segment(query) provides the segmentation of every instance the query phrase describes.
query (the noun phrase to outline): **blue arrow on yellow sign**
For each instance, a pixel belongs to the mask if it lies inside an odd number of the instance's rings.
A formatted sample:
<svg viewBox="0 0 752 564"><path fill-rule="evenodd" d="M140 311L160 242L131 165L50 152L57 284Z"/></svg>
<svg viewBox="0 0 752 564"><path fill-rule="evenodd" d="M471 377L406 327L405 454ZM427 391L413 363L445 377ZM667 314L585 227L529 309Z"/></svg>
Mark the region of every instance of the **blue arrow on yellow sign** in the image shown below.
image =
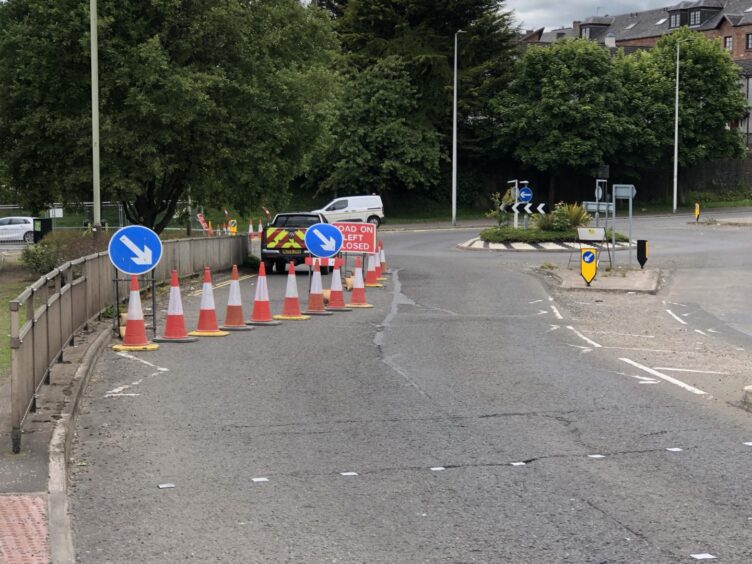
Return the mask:
<svg viewBox="0 0 752 564"><path fill-rule="evenodd" d="M589 287L597 273L597 250L594 248L581 248L581 275Z"/></svg>

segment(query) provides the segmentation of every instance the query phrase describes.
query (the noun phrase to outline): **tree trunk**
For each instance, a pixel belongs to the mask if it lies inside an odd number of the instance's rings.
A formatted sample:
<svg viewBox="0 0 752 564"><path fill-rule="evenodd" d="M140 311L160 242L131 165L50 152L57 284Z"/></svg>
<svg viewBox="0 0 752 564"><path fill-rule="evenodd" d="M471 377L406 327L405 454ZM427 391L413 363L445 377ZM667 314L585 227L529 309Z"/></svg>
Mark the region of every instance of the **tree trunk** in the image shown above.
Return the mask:
<svg viewBox="0 0 752 564"><path fill-rule="evenodd" d="M183 171L177 171L169 175L165 174L161 179L151 179L144 187L142 192L132 201L122 201L126 216L131 223L146 226L158 233L162 232L171 221L177 207L178 201L187 189L187 173Z"/></svg>

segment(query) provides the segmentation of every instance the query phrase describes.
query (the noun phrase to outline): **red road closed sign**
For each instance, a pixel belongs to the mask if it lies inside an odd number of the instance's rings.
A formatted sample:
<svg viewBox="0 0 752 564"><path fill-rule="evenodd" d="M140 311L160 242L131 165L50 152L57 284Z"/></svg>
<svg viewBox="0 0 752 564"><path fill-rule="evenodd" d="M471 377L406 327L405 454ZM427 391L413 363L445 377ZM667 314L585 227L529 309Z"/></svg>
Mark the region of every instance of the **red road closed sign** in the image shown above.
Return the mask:
<svg viewBox="0 0 752 564"><path fill-rule="evenodd" d="M376 239L376 226L370 223L356 222L336 222L332 224L343 234L343 243L341 248L341 252L346 253L359 253L374 254L377 252Z"/></svg>

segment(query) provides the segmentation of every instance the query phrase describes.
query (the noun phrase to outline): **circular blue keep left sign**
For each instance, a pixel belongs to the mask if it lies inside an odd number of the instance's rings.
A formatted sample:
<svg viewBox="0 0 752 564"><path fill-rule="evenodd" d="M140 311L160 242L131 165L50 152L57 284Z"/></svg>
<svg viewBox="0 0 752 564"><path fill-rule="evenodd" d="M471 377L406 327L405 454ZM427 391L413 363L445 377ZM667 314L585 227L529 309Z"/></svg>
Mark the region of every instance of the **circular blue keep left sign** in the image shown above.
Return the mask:
<svg viewBox="0 0 752 564"><path fill-rule="evenodd" d="M321 258L328 258L334 256L340 251L343 241L343 236L338 228L330 224L322 223L311 225L306 231L305 236L305 243L307 248L312 255Z"/></svg>
<svg viewBox="0 0 752 564"><path fill-rule="evenodd" d="M586 263L592 263L595 259L595 253L589 251L582 254L582 260Z"/></svg>
<svg viewBox="0 0 752 564"><path fill-rule="evenodd" d="M150 229L143 226L133 225L119 229L110 240L108 248L111 262L121 272L131 275L140 275L151 271L159 262L163 253L162 243L158 235Z"/></svg>
<svg viewBox="0 0 752 564"><path fill-rule="evenodd" d="M528 187L523 187L519 189L519 200L524 203L529 203L533 198L533 192L532 188Z"/></svg>

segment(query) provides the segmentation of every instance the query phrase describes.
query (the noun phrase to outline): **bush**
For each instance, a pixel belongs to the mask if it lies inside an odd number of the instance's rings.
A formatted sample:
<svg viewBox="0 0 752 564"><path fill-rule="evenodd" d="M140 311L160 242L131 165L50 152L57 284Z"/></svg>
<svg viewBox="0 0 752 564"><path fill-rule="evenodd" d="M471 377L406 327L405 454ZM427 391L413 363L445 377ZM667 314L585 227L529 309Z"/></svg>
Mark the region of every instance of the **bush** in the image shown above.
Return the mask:
<svg viewBox="0 0 752 564"><path fill-rule="evenodd" d="M588 225L591 219L589 214L578 204L567 204L560 202L555 205L554 211L550 214L551 217L544 220L544 224L550 229L554 231L564 231Z"/></svg>
<svg viewBox="0 0 752 564"><path fill-rule="evenodd" d="M45 274L66 262L100 251L107 250L110 234L104 233L96 247L91 233L77 230L56 230L46 235L39 243L25 247L23 251L21 260L29 269L38 274Z"/></svg>

